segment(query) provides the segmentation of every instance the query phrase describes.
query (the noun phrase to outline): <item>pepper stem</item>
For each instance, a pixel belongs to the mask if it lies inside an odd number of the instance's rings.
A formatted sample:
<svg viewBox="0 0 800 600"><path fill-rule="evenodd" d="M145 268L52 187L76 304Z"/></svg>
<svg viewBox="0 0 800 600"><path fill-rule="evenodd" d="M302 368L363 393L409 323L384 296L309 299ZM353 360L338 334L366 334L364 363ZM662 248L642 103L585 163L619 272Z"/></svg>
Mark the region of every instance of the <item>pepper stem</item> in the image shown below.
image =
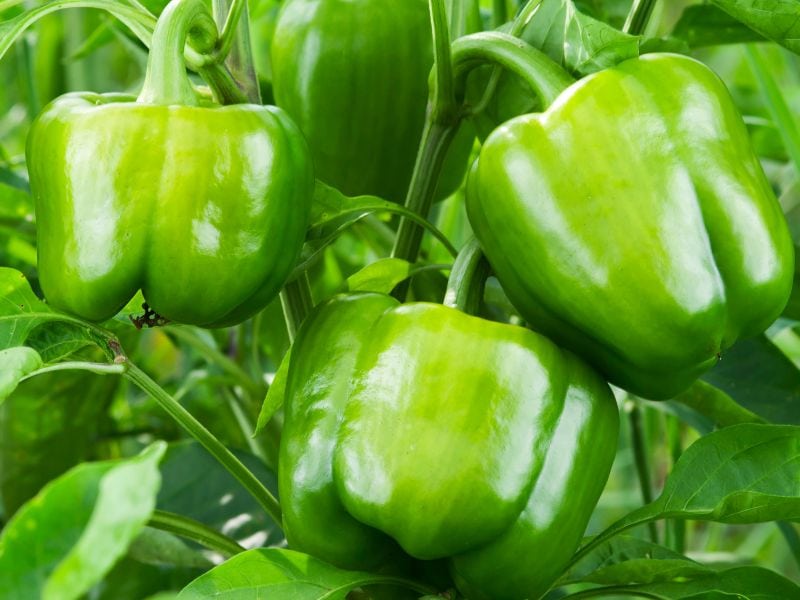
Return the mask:
<svg viewBox="0 0 800 600"><path fill-rule="evenodd" d="M149 104L166 105L183 105L194 106L198 105L198 100L186 71L183 54L187 38L191 36L193 48L200 52L212 50L219 35L212 15L203 0L172 0L164 10L159 18L154 31L143 88L138 98L138 102Z"/></svg>
<svg viewBox="0 0 800 600"><path fill-rule="evenodd" d="M476 314L480 309L483 298L485 283L491 271L478 240L473 237L460 251L452 268L448 283L444 301L445 305L458 309L468 314Z"/></svg>
<svg viewBox="0 0 800 600"><path fill-rule="evenodd" d="M546 107L553 103L560 94L576 81L565 70L546 55L523 40L504 33L496 32L484 32L462 37L452 44L452 57L456 80L462 79L473 68L483 63L493 62L513 72L526 82Z"/></svg>

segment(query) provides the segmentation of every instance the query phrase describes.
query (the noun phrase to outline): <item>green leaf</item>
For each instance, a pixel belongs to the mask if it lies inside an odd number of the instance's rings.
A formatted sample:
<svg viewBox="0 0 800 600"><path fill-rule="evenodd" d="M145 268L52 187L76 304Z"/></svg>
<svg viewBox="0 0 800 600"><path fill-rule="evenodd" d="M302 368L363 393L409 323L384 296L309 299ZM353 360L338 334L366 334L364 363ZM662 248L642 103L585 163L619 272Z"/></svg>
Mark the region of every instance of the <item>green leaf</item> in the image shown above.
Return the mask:
<svg viewBox="0 0 800 600"><path fill-rule="evenodd" d="M712 0L713 3L734 18L765 37L782 45L791 51L800 54L800 4L795 0Z"/></svg>
<svg viewBox="0 0 800 600"><path fill-rule="evenodd" d="M764 419L744 408L733 400L727 393L699 379L687 390L673 399L691 408L711 420L720 428L743 423L764 423Z"/></svg>
<svg viewBox="0 0 800 600"><path fill-rule="evenodd" d="M61 318L34 294L23 274L13 269L0 267L0 349L23 345L32 329L45 322Z"/></svg>
<svg viewBox="0 0 800 600"><path fill-rule="evenodd" d="M572 0L543 0L530 22L520 37L578 76L582 76L611 67L622 61L639 56L639 38L622 32L577 10Z"/></svg>
<svg viewBox="0 0 800 600"><path fill-rule="evenodd" d="M745 598L749 600L786 600L792 598L800 598L800 587L778 573L759 567L739 567L711 574L688 581L676 582L663 582L646 585L606 588L610 596L619 591L625 591L627 595L640 595L668 599L690 599Z"/></svg>
<svg viewBox="0 0 800 600"><path fill-rule="evenodd" d="M244 544L274 545L284 543L283 533L251 496L244 491L238 481L197 442L187 441L170 444L161 466L163 484L158 497L157 507L162 510L186 516L225 533L229 537ZM233 452L243 463L273 494L277 494L277 481L275 475L266 468L261 460L250 454L239 451Z"/></svg>
<svg viewBox="0 0 800 600"><path fill-rule="evenodd" d="M705 520L734 524L750 524L777 520L800 521L800 427L783 425L742 424L725 428L700 438L681 455L668 478L661 494L655 501L636 510L619 520L597 536L578 553L577 558L581 558L600 544L629 528L662 518Z"/></svg>
<svg viewBox="0 0 800 600"><path fill-rule="evenodd" d="M16 347L0 350L0 404L16 389L21 379L42 366L42 359L36 351L30 348L24 347Z"/></svg>
<svg viewBox="0 0 800 600"><path fill-rule="evenodd" d="M387 212L405 217L428 230L447 248L453 257L458 253L447 238L433 225L425 219L400 205L374 196L347 197L336 189L317 181L315 187L308 239L316 239L326 237L331 231L339 228L342 223L353 222L353 215L364 215L376 212Z"/></svg>
<svg viewBox="0 0 800 600"><path fill-rule="evenodd" d="M0 407L0 491L7 518L32 497L49 481L90 456L93 443L103 424L103 417L122 379L115 377L98 377L79 371L41 375L22 382L16 390Z"/></svg>
<svg viewBox="0 0 800 600"><path fill-rule="evenodd" d="M123 556L132 540L137 536L153 511L160 478L157 466L167 447L163 442L157 442L135 457L126 460L81 464L49 484L11 519L0 537L0 598L34 598L66 600L81 597L110 570L117 560Z"/></svg>
<svg viewBox="0 0 800 600"><path fill-rule="evenodd" d="M254 436L260 433L284 403L285 395L291 352L291 347L285 354L276 372L272 382L268 390L260 411L256 427L254 432Z"/></svg>
<svg viewBox="0 0 800 600"><path fill-rule="evenodd" d="M43 17L57 11L70 8L92 8L105 10L112 14L121 21L138 37L148 45L155 25L155 18L147 12L135 7L127 1L111 0L52 0L24 12L16 17L0 24L0 59L8 50L25 30L34 24Z"/></svg>
<svg viewBox="0 0 800 600"><path fill-rule="evenodd" d="M604 543L580 560L558 584L563 585L580 582L596 583L607 585L621 585L633 583L645 584L662 581L673 581L679 578L689 579L706 576L715 570L694 561L672 550L649 541L629 536L619 536Z"/></svg>
<svg viewBox="0 0 800 600"><path fill-rule="evenodd" d="M197 550L191 548L177 536L171 533L150 527L145 527L132 542L128 551L128 557L144 564L160 566L173 566L204 569L210 568L213 564Z"/></svg>
<svg viewBox="0 0 800 600"><path fill-rule="evenodd" d="M369 264L351 276L347 278L347 291L354 292L372 292L388 294L401 282L408 278L412 273L412 266L408 261L397 258L385 258Z"/></svg>
<svg viewBox="0 0 800 600"><path fill-rule="evenodd" d="M719 8L709 5L694 5L686 8L673 29L672 36L682 39L692 48L716 45L762 41L764 37Z"/></svg>
<svg viewBox="0 0 800 600"><path fill-rule="evenodd" d="M762 335L754 338L739 341L734 346L724 353L720 361L714 368L704 375L702 379L727 394L745 409L772 423L800 425L800 375L800 371L766 336Z"/></svg>
<svg viewBox="0 0 800 600"><path fill-rule="evenodd" d="M350 591L366 585L386 583L403 584L400 579L367 573L341 570L312 557L295 551L273 548L249 550L235 556L192 582L177 596L181 600L197 600L209 598L234 597L238 600L259 600L265 598L296 598L306 600L344 600Z"/></svg>

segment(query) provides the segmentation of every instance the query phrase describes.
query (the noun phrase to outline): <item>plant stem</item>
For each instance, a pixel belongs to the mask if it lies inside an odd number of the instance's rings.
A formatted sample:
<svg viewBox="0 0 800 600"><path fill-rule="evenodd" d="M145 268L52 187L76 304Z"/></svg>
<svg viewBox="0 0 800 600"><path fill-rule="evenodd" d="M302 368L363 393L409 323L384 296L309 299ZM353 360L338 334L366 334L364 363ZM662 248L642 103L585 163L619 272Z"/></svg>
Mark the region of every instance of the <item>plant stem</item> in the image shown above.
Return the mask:
<svg viewBox="0 0 800 600"><path fill-rule="evenodd" d="M152 515L147 525L151 527L177 535L196 542L211 550L215 551L227 557L233 556L246 550L234 540L224 535L200 522L181 515L165 511L155 510Z"/></svg>
<svg viewBox="0 0 800 600"><path fill-rule="evenodd" d="M429 0L434 52L434 80L431 92L431 107L428 112L414 169L405 201L405 207L425 219L430 210L447 150L455 137L460 120L455 97L447 14L443 0ZM414 263L419 253L423 232L421 228L406 218L400 222L392 256ZM406 280L396 287L393 295L402 301L406 296L410 282Z"/></svg>
<svg viewBox="0 0 800 600"><path fill-rule="evenodd" d="M491 23L493 29L497 29L508 20L506 0L493 0L492 7L492 18Z"/></svg>
<svg viewBox="0 0 800 600"><path fill-rule="evenodd" d="M477 314L482 303L486 278L490 275L490 268L477 239L473 237L460 251L451 271L444 300L444 304L472 315Z"/></svg>
<svg viewBox="0 0 800 600"><path fill-rule="evenodd" d="M647 446L643 429L640 406L637 400L631 400L629 412L629 420L631 432L631 437L637 473L644 503L649 505L653 500L653 495L651 481L651 475L648 461L649 457L647 450ZM649 534L654 543L658 543L658 531L655 523L649 520L648 525Z"/></svg>
<svg viewBox="0 0 800 600"><path fill-rule="evenodd" d="M217 30L213 18L202 0L172 0L164 10L158 20L153 34L144 85L137 101L142 103L164 105L177 105L194 106L198 105L198 100L186 71L183 53L187 38L192 34L192 46L199 52L211 50L217 39Z"/></svg>
<svg viewBox="0 0 800 600"><path fill-rule="evenodd" d="M249 103L261 104L260 90L255 69L250 38L249 19L249 12L247 0L213 0L213 7L215 18L221 32L216 50L217 62L224 61L238 87Z"/></svg>
<svg viewBox="0 0 800 600"><path fill-rule="evenodd" d="M294 280L287 283L281 292L280 297L290 341L294 341L296 334L303 322L314 306L307 274L303 273Z"/></svg>
<svg viewBox="0 0 800 600"><path fill-rule="evenodd" d="M243 463L204 426L182 406L178 403L161 387L134 364L128 361L128 368L124 376L150 396L192 437L211 453L244 487L269 515L278 526L282 525L281 509L277 500L265 486L245 467Z"/></svg>
<svg viewBox="0 0 800 600"><path fill-rule="evenodd" d="M635 0L628 15L624 26L623 31L632 35L640 35L644 33L648 25L654 9L658 0Z"/></svg>
<svg viewBox="0 0 800 600"><path fill-rule="evenodd" d="M669 443L671 459L673 467L677 462L683 452L682 439L682 430L683 424L679 419L669 414L665 414ZM679 519L668 520L668 530L672 535L671 545L672 549L681 554L685 553L686 539L686 521Z"/></svg>
<svg viewBox="0 0 800 600"><path fill-rule="evenodd" d="M541 100L543 107L547 107L555 101L561 93L575 81L565 70L543 53L522 40L501 32L484 32L463 37L453 43L452 47L455 76L458 79L465 76L468 71L483 63L496 63L519 76Z"/></svg>

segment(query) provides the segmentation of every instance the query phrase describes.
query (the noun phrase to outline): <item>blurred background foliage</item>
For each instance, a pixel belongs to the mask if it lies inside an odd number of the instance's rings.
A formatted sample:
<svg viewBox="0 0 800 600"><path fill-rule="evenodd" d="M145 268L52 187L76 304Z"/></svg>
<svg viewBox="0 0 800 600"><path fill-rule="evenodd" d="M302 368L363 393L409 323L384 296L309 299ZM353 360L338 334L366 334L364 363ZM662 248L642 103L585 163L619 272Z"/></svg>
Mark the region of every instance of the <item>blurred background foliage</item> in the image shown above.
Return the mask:
<svg viewBox="0 0 800 600"><path fill-rule="evenodd" d="M225 471L195 444L184 440L176 425L152 401L120 379L77 372L44 376L24 383L0 408L0 519L5 520L48 481L80 461L132 455L155 438L174 442L162 468L165 476L158 507L189 515L218 527L248 547L283 543L280 533ZM0 265L22 270L36 290L35 222L24 162L25 139L31 121L48 101L67 91L137 92L144 73L147 50L111 16L97 10L75 9L49 15L26 33L0 64ZM273 473L281 423L278 418L259 437L250 437L265 391L289 343L278 300L252 320L234 329L206 331L181 326L137 331L123 317L116 321L116 330L128 354L238 454L275 490ZM724 79L745 119L770 180L785 209L796 237L800 240L800 188L797 163L777 116L773 83L796 123L800 110L800 58L773 43L715 45L727 30L718 28L704 33L703 24L721 16L688 0L661 2L648 35L657 38L684 37L679 47L711 66ZM715 427L710 418L694 409L690 398L683 402L649 403L620 395L621 408L632 417L624 420L617 459L608 485L588 530L595 533L642 503L641 468L635 461L634 444L643 444L650 458L647 471L657 493L676 458L693 440ZM800 301L795 303L764 338L738 345L706 379L757 414L776 422L800 424L800 345L795 318L800 316ZM768 524L752 526L661 522L655 532L635 531L640 536L654 535L702 562L734 565L761 564L800 582L800 541L796 526ZM159 544L147 543L145 552L136 546L89 597L122 600L140 598L160 589L178 588L202 571L205 564L193 546L186 545L186 559L179 564L154 550ZM390 222L371 216L356 224L327 250L310 274L316 300L324 299L344 286L347 278L365 265L389 254L393 235ZM270 99L269 42L280 1L250 0L250 12L255 60L265 101ZM432 218L457 246L470 236L461 191L437 206ZM621 28L631 0L578 0L574 5L584 13ZM434 272L416 280L416 296L435 300L442 291L443 277ZM37 2L0 2L0 22ZM427 243L429 262L450 262L437 244ZM732 25L732 40L759 36ZM156 15L166 0L140 0ZM490 282L488 296L501 294ZM512 15L517 3L508 1L507 11ZM488 15L494 3L481 2Z"/></svg>

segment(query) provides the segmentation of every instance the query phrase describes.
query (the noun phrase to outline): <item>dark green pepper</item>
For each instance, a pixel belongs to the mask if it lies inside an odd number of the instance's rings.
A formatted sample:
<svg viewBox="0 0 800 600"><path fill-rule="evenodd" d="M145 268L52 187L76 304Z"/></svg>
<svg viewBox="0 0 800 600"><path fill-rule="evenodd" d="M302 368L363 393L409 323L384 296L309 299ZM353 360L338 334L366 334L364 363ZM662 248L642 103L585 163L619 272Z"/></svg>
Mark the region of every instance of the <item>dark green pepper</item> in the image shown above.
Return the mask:
<svg viewBox="0 0 800 600"><path fill-rule="evenodd" d="M97 322L114 316L140 288L151 309L169 320L208 327L240 322L265 306L277 293L293 267L302 247L314 185L310 156L301 132L281 108L251 105L219 106L199 101L185 73L181 51L189 28L197 24L180 11L200 10L190 1L167 6L157 25L144 89L138 99L116 94L73 93L57 99L44 110L31 127L27 151L32 192L36 203L40 281L46 298L54 307Z"/></svg>
<svg viewBox="0 0 800 600"><path fill-rule="evenodd" d="M387 295L363 294L337 297L314 312L303 325L293 346L286 388L286 416L281 445L279 481L287 537L291 546L345 568L373 569L403 550L417 559L448 558L457 584L469 598L516 599L537 598L551 586L575 551L609 473L617 445L618 412L609 387L580 360L527 329L483 320L442 305L423 303L400 305Z"/></svg>
<svg viewBox="0 0 800 600"><path fill-rule="evenodd" d="M545 113L521 116L497 128L487 140L468 178L467 205L470 222L509 298L533 328L584 357L614 383L646 398L663 399L677 395L717 361L722 353L739 338L761 333L781 313L792 287L794 252L785 219L748 139L746 128L721 80L702 63L679 55L651 54L590 76L567 88Z"/></svg>
<svg viewBox="0 0 800 600"><path fill-rule="evenodd" d="M287 0L279 16L271 47L273 90L277 105L285 109L299 125L309 141L318 178L350 196L368 194L399 202L403 202L410 181L423 129L428 98L428 82L433 62L431 32L427 0L404 0L398 3L379 0ZM474 135L471 125L467 124L459 132L447 156L437 194L440 199L453 192L461 182Z"/></svg>

